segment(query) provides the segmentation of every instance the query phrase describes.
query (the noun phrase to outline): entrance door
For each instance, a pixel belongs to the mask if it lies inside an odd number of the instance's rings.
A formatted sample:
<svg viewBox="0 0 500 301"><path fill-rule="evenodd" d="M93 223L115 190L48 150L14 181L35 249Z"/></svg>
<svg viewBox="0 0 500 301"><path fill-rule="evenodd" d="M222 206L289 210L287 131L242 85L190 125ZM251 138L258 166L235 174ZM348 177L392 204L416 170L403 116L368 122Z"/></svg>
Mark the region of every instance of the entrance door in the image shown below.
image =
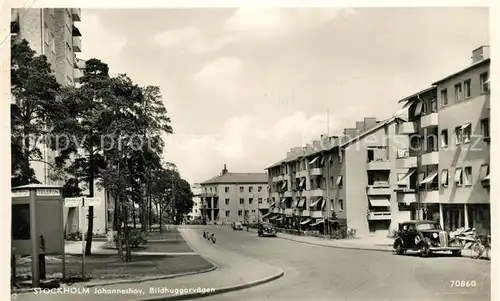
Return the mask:
<svg viewBox="0 0 500 301"><path fill-rule="evenodd" d="M463 215L464 211L459 209L451 209L450 216L451 214L450 223L450 229L451 231L455 231L457 229L465 226L465 222L464 217Z"/></svg>

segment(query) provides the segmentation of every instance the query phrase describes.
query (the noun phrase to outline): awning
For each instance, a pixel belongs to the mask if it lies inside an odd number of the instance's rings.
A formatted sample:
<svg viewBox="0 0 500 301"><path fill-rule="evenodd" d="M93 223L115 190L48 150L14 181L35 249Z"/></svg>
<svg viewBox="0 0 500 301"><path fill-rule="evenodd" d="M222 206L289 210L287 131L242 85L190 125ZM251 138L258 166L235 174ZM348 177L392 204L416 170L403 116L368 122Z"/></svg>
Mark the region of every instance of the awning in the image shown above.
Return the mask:
<svg viewBox="0 0 500 301"><path fill-rule="evenodd" d="M323 155L321 158L320 164L323 165L324 165L325 161L325 157Z"/></svg>
<svg viewBox="0 0 500 301"><path fill-rule="evenodd" d="M280 216L276 215L272 217L271 216L270 220L275 220Z"/></svg>
<svg viewBox="0 0 500 301"><path fill-rule="evenodd" d="M283 217L279 217L281 218L276 219L276 221L282 221L283 219Z"/></svg>
<svg viewBox="0 0 500 301"><path fill-rule="evenodd" d="M441 175L441 184L443 185L448 183L448 170L442 170Z"/></svg>
<svg viewBox="0 0 500 301"><path fill-rule="evenodd" d="M323 210L326 204L326 200L324 199L322 199L321 206L322 211Z"/></svg>
<svg viewBox="0 0 500 301"><path fill-rule="evenodd" d="M480 171L479 176L480 180L488 180L490 179L489 172L489 164L485 164L480 167Z"/></svg>
<svg viewBox="0 0 500 301"><path fill-rule="evenodd" d="M421 186L423 184L431 183L437 175L439 173L436 171L434 172L433 172L427 177L422 181L420 182Z"/></svg>
<svg viewBox="0 0 500 301"><path fill-rule="evenodd" d="M305 225L311 222L312 220L311 219L307 219L307 220L300 222L300 225Z"/></svg>
<svg viewBox="0 0 500 301"><path fill-rule="evenodd" d="M454 179L455 182L459 182L461 181L462 171L462 170L463 169L459 168L455 170L455 174Z"/></svg>
<svg viewBox="0 0 500 301"><path fill-rule="evenodd" d="M285 201L289 198L287 197L285 197L281 199L281 203L287 202Z"/></svg>
<svg viewBox="0 0 500 301"><path fill-rule="evenodd" d="M270 212L266 213L266 214L262 216L262 218L266 218L272 215L274 213L271 212Z"/></svg>
<svg viewBox="0 0 500 301"><path fill-rule="evenodd" d="M468 123L464 125L462 125L461 129L464 129L472 125L470 124L472 123Z"/></svg>
<svg viewBox="0 0 500 301"><path fill-rule="evenodd" d="M282 189L286 189L287 187L287 181L286 180L283 182Z"/></svg>
<svg viewBox="0 0 500 301"><path fill-rule="evenodd" d="M390 207L390 203L388 198L387 197L379 196L368 196L370 204L374 207Z"/></svg>
<svg viewBox="0 0 500 301"><path fill-rule="evenodd" d="M333 161L333 155L330 155L328 159L330 163L331 162Z"/></svg>
<svg viewBox="0 0 500 301"><path fill-rule="evenodd" d="M305 182L305 178L302 178L299 184L299 188L303 187L303 186Z"/></svg>
<svg viewBox="0 0 500 301"><path fill-rule="evenodd" d="M312 165L313 164L318 160L319 156L315 157L311 162L310 160L309 165Z"/></svg>
<svg viewBox="0 0 500 301"><path fill-rule="evenodd" d="M490 175L489 174L482 180L490 180Z"/></svg>
<svg viewBox="0 0 500 301"><path fill-rule="evenodd" d="M301 208L302 207L304 206L305 200L304 198L301 198L299 202L297 207Z"/></svg>
<svg viewBox="0 0 500 301"><path fill-rule="evenodd" d="M421 114L423 102L419 101L421 102L418 102L416 106L414 115L417 116L419 116Z"/></svg>
<svg viewBox="0 0 500 301"><path fill-rule="evenodd" d="M317 222L310 225L313 227L321 224L324 223L324 220L321 220Z"/></svg>
<svg viewBox="0 0 500 301"><path fill-rule="evenodd" d="M410 169L402 178L398 180L397 184L400 185L404 185L408 184L406 182L408 178L409 177L417 170L415 169Z"/></svg>
<svg viewBox="0 0 500 301"><path fill-rule="evenodd" d="M270 207L273 207L277 204L274 202L270 204Z"/></svg>
<svg viewBox="0 0 500 301"><path fill-rule="evenodd" d="M321 197L319 198L308 206L311 207L311 208L315 206L321 201L324 199Z"/></svg>
<svg viewBox="0 0 500 301"><path fill-rule="evenodd" d="M338 176L336 181L336 185L339 186L341 185L342 181L342 176Z"/></svg>
<svg viewBox="0 0 500 301"><path fill-rule="evenodd" d="M490 84L490 79L489 78L483 83L486 84Z"/></svg>

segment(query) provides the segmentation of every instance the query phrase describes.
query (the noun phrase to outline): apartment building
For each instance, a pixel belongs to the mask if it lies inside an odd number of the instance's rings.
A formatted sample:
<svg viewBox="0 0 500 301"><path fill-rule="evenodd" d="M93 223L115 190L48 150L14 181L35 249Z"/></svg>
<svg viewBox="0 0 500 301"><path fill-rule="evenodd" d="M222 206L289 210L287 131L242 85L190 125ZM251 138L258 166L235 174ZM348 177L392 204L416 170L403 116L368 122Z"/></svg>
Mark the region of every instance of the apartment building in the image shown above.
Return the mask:
<svg viewBox="0 0 500 301"><path fill-rule="evenodd" d="M344 220L349 228L355 228L358 236L377 235L386 236L391 228L396 229L398 222L409 219L409 207L397 201L398 174L404 172L398 170L396 166L397 149L408 146L408 137L404 135L397 135L396 128L400 118L392 118L381 122L374 118L366 118L356 123L356 128L346 128L342 136L322 136L320 140L307 145L303 148L294 148L287 154L287 158L268 168L272 214L265 217L279 226L297 229L306 229L326 233L330 227L335 229L339 220ZM325 223L331 223L328 228Z"/></svg>
<svg viewBox="0 0 500 301"><path fill-rule="evenodd" d="M235 221L253 223L260 221L269 209L267 173L229 173L225 164L221 174L211 179L200 184L202 189L201 196L202 203L201 208L202 217L208 222L227 223Z"/></svg>
<svg viewBox="0 0 500 301"><path fill-rule="evenodd" d="M203 192L201 185L198 183L196 183L191 186L191 189L193 193L193 206L191 210L188 214L188 219L190 220L197 219L201 218L201 205L202 201L201 198L202 190Z"/></svg>
<svg viewBox="0 0 500 301"><path fill-rule="evenodd" d="M491 232L490 225L489 164L490 160L490 98L489 71L490 65L489 46L482 46L472 51L472 64L432 84L432 87L402 101L408 109L408 122L400 124L400 130L405 129L407 134L416 133L415 145L416 151L410 152L406 158L401 158L399 163L408 166L414 163L412 170L417 171L418 177L413 177L412 186L416 190L405 193L404 198L416 201L417 213L415 217L440 221L442 227L447 230L454 230L461 227L474 227L479 232L487 233Z"/></svg>

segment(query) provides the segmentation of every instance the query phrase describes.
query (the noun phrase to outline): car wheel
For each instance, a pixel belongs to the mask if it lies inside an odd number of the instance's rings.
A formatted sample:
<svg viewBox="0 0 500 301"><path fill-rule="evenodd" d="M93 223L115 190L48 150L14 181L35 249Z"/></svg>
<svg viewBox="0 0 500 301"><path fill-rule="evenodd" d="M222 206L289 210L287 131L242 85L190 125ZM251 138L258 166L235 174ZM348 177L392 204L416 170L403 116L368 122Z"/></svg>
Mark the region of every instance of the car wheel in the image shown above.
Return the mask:
<svg viewBox="0 0 500 301"><path fill-rule="evenodd" d="M429 246L425 243L422 243L420 249L420 256L423 257L428 257L430 254Z"/></svg>
<svg viewBox="0 0 500 301"><path fill-rule="evenodd" d="M455 256L461 256L461 250L455 250L457 251L452 251L452 255Z"/></svg>
<svg viewBox="0 0 500 301"><path fill-rule="evenodd" d="M405 251L404 250L401 242L397 243L395 251L397 255L403 255Z"/></svg>

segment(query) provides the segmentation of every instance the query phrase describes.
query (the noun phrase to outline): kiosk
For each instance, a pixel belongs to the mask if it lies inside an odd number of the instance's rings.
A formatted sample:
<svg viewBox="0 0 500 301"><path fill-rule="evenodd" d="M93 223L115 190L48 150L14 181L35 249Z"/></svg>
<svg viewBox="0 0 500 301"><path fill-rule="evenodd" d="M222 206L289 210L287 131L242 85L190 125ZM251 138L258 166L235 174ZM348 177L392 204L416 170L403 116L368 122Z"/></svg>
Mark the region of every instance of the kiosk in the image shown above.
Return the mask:
<svg viewBox="0 0 500 301"><path fill-rule="evenodd" d="M62 270L63 278L65 277L64 234L63 209L62 186L38 184L30 184L12 188L12 214L11 218L12 228L11 236L12 248L12 256L19 255L31 255L32 279L33 287L40 287L40 279L45 279L45 255L63 255L62 264ZM15 259L12 267L14 279L15 277Z"/></svg>

